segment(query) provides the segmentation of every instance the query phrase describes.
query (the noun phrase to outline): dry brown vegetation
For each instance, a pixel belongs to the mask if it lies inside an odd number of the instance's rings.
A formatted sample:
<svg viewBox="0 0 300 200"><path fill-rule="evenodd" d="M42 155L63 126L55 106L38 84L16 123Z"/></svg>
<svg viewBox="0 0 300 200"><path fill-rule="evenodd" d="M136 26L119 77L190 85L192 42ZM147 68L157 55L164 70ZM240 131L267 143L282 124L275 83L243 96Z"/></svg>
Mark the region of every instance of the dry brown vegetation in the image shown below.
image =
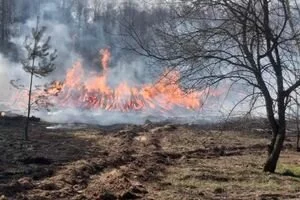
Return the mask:
<svg viewBox="0 0 300 200"><path fill-rule="evenodd" d="M45 129L49 124L40 122L33 125L31 137L29 142L21 141L23 128L22 122L13 122L2 121L0 129L0 199L31 199L35 200L70 199L78 200L91 199L107 200L112 199L251 199L300 199L300 162L298 153L294 151L294 140L291 136L287 142L276 174L269 174L263 173L262 167L265 160L267 145L269 141L269 134L255 133L248 130L234 130L219 131L213 126L206 128L186 125L146 124L142 126L124 125L107 127L87 126L78 126L74 125L72 129Z"/></svg>

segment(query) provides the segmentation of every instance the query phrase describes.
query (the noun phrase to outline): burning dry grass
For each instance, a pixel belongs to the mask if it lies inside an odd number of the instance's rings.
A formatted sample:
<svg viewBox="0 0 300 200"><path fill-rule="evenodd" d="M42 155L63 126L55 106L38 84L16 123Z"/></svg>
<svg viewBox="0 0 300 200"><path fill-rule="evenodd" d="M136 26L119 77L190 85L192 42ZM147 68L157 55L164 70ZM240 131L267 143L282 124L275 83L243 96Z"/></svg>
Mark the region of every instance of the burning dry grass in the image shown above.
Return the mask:
<svg viewBox="0 0 300 200"><path fill-rule="evenodd" d="M215 131L205 131L195 127L146 124L141 126L90 127L78 129L66 129L50 130L44 129L48 124L36 123L30 142L25 143L20 140L22 129L14 124L1 126L0 139L1 162L0 171L0 193L3 199L125 199L283 199L300 198L299 160L297 153L288 148L284 151L278 170L278 174L266 174L262 172L262 165L268 140L260 135L234 131L219 132Z"/></svg>
<svg viewBox="0 0 300 200"><path fill-rule="evenodd" d="M168 70L161 75L154 83L142 84L138 86L133 86L129 82L133 80L126 80L112 84L109 82L115 82L115 77L112 77L110 68L111 52L107 49L100 50L101 73L88 71L83 65L81 61L76 62L68 71L63 81L54 81L49 85L45 86L45 90L37 90L33 91L32 101L41 107L47 108L54 105L59 109L63 108L100 110L124 112L138 111L146 113L153 111L162 115L171 110L181 109L186 111L197 110L202 107L204 98L208 95L218 96L223 92L219 91L212 91L208 89L201 91L186 91L179 85L180 75L180 71ZM27 99L27 91L23 91L12 95L12 102L18 102L17 107L21 110L27 106L23 99Z"/></svg>

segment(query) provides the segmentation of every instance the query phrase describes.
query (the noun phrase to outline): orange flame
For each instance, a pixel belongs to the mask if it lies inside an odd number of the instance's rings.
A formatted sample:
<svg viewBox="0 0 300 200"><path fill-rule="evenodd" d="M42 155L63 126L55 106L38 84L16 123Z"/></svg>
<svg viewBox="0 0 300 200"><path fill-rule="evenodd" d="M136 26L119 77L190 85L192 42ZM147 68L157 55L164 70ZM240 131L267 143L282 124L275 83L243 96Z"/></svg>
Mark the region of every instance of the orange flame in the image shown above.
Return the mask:
<svg viewBox="0 0 300 200"><path fill-rule="evenodd" d="M109 50L107 49L104 49L100 50L100 55L102 55L101 62L102 66L104 71L107 72L109 67L109 65L111 58L111 54Z"/></svg>
<svg viewBox="0 0 300 200"><path fill-rule="evenodd" d="M45 91L52 104L64 107L91 109L101 109L125 112L130 111L141 111L149 109L163 112L177 108L193 109L194 110L202 107L202 97L207 93L207 91L185 92L178 83L180 78L180 73L177 71L169 71L163 74L162 76L156 84L148 84L137 87L132 87L126 82L122 82L113 88L107 82L108 79L109 65L111 58L111 54L108 49L100 50L101 62L103 73L98 75L86 73L81 63L77 62L68 70L64 82L54 81ZM33 98L37 98L39 94L35 94Z"/></svg>

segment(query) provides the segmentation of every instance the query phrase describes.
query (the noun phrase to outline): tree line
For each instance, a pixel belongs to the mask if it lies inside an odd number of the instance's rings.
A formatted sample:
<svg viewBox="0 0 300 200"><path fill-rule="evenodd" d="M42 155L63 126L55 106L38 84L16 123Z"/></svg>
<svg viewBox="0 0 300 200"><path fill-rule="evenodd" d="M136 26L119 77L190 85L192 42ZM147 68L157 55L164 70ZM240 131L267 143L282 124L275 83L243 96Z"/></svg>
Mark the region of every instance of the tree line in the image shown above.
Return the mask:
<svg viewBox="0 0 300 200"><path fill-rule="evenodd" d="M97 52L97 48L106 47L112 47L116 46L121 47L124 42L120 38L124 32L124 28L123 24L134 23L135 27L142 33L147 33L148 28L160 21L169 14L169 9L164 8L157 6L152 8L146 4L141 5L134 1L128 0L119 3L100 0L87 1L77 0L24 0L20 1L16 0L0 0L0 52L6 55L13 55L13 59L19 59L18 53L18 48L15 44L11 42L11 38L24 34L20 27L30 19L34 20L38 15L42 20L47 20L62 24L68 27L73 43L74 50L87 60L93 60ZM124 57L123 52L117 57Z"/></svg>

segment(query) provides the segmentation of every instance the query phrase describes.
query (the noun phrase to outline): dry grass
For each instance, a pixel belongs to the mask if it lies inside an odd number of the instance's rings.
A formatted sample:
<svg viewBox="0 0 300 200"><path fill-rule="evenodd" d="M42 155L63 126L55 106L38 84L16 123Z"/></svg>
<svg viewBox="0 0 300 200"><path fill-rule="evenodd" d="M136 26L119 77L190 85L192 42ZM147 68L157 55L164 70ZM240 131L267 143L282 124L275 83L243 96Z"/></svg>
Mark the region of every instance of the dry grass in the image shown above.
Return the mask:
<svg viewBox="0 0 300 200"><path fill-rule="evenodd" d="M283 152L276 174L267 174L262 172L262 166L265 159L266 146L269 142L265 136L238 131L206 131L186 126L177 126L177 130L162 127L152 132L153 127L146 127L129 126L121 131L117 130L109 131L104 128L94 127L75 130L46 130L44 124L36 124L30 142L24 143L20 140L22 129L12 125L1 125L0 130L0 151L5 153L0 155L0 159L3 164L0 168L0 196L4 194L3 199L79 199L104 199L110 196L119 199L129 199L130 195L136 195L135 198L146 199L170 199L174 200L193 199L300 199L300 162L298 153L288 148ZM41 165L37 163L24 164L21 159L28 158L43 157L51 160L51 164ZM47 169L53 173L37 174L42 169Z"/></svg>
<svg viewBox="0 0 300 200"><path fill-rule="evenodd" d="M185 199L194 199L198 194L202 194L202 199L217 199L221 197L233 199L254 199L264 194L276 194L283 197L287 194L295 194L300 191L300 179L291 177L284 177L278 174L266 174L262 172L261 165L264 160L256 155L244 155L242 156L238 156L214 159L205 159L201 160L197 159L189 159L179 165L170 167L168 168L166 177L164 181L170 183L170 186L161 194L168 193L172 194L177 191L186 191L182 197Z"/></svg>

